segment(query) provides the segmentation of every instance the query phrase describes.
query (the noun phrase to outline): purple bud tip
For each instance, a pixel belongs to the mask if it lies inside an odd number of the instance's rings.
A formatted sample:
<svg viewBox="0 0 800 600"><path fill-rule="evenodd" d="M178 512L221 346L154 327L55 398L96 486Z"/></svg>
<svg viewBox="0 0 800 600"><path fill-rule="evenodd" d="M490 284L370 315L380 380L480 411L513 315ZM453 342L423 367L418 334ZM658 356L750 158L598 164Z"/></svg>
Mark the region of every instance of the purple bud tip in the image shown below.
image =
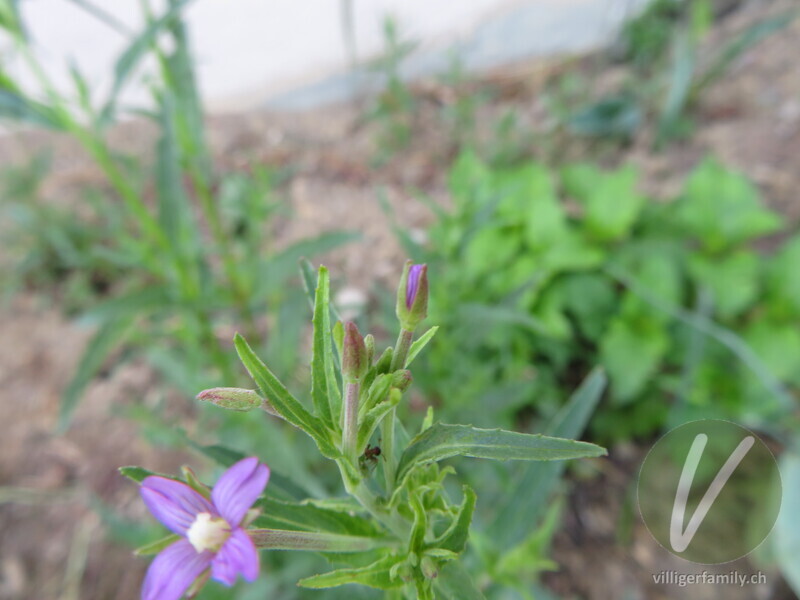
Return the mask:
<svg viewBox="0 0 800 600"><path fill-rule="evenodd" d="M416 265L412 265L409 270L406 292L406 307L410 310L415 299L419 288L420 278L425 267L424 263Z"/></svg>

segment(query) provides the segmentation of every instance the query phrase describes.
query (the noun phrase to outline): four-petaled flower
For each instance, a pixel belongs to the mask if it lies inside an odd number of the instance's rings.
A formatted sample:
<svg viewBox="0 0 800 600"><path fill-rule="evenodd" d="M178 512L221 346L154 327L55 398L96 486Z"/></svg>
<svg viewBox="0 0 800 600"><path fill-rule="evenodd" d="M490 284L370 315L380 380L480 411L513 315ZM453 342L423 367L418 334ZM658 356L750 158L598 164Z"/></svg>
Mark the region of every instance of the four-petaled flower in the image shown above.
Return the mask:
<svg viewBox="0 0 800 600"><path fill-rule="evenodd" d="M159 553L148 569L142 588L142 600L179 600L196 579L210 570L211 578L229 586L233 585L240 573L246 581L256 580L259 569L259 557L253 542L241 525L248 511L263 491L271 474L267 466L259 463L258 458L252 457L237 462L221 476L212 490L208 499L183 482L157 476L149 476L142 481L141 495L150 512L169 529L182 537Z"/></svg>

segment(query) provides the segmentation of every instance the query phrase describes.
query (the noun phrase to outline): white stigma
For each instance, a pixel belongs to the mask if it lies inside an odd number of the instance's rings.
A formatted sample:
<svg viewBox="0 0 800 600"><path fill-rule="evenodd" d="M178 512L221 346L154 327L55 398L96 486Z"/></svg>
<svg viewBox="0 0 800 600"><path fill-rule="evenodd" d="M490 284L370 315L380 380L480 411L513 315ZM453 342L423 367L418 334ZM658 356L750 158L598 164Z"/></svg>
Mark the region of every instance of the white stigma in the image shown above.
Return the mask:
<svg viewBox="0 0 800 600"><path fill-rule="evenodd" d="M222 518L212 518L211 514L205 512L198 514L194 522L187 531L186 537L198 553L202 552L205 550L218 551L230 535L231 531L229 524Z"/></svg>

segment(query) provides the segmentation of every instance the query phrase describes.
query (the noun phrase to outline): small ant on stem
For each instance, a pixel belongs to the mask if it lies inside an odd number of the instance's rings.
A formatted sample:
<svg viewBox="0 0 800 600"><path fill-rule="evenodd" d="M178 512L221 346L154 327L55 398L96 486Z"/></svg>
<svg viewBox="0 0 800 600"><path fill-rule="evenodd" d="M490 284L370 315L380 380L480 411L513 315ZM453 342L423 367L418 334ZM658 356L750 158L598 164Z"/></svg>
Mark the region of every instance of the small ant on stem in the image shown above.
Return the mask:
<svg viewBox="0 0 800 600"><path fill-rule="evenodd" d="M368 444L363 454L359 459L361 469L365 472L371 472L377 466L378 460L382 453L380 446L378 445L373 446Z"/></svg>

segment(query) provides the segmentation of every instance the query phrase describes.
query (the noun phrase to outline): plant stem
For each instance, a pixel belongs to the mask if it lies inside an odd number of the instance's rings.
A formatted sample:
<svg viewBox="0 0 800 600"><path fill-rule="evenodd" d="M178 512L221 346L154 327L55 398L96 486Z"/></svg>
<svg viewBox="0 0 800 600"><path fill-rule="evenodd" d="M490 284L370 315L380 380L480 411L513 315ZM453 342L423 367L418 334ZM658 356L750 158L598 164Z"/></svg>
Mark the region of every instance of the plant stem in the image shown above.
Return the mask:
<svg viewBox="0 0 800 600"><path fill-rule="evenodd" d="M347 460L357 466L357 455L358 421L358 410L360 387L360 383L357 381L353 382L346 382L345 387L344 407L343 416L343 431L342 435L343 443L343 453Z"/></svg>
<svg viewBox="0 0 800 600"><path fill-rule="evenodd" d="M385 488L387 496L391 495L394 490L396 466L395 445L395 431L396 409L392 409L381 423L381 436L382 454L385 459L383 467L385 479ZM413 339L413 331L401 329L395 347L390 367L391 372L404 368Z"/></svg>
<svg viewBox="0 0 800 600"><path fill-rule="evenodd" d="M378 538L372 538L335 534L301 531L293 531L269 529L251 529L246 532L251 538L257 548L280 550L296 550L330 552L358 552L365 551L386 546L387 540Z"/></svg>

